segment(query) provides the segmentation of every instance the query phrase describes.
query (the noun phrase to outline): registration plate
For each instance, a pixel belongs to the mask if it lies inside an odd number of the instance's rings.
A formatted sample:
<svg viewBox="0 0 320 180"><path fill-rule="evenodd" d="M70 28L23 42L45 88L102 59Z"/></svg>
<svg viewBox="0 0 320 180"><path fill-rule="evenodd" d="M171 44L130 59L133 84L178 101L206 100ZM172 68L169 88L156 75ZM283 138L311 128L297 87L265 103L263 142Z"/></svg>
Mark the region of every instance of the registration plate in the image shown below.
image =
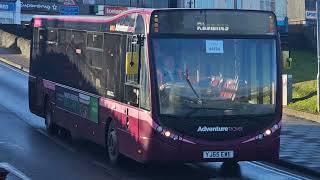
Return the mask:
<svg viewBox="0 0 320 180"><path fill-rule="evenodd" d="M206 159L222 158L233 158L234 156L234 151L204 151L203 154L203 158Z"/></svg>

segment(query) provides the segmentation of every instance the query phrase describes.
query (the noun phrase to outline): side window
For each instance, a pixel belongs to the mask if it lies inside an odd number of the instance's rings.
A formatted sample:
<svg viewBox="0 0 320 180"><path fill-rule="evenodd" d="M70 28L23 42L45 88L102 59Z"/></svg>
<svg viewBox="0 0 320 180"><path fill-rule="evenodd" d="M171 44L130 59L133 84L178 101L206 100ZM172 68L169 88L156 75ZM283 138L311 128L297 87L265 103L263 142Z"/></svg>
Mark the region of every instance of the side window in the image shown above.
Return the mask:
<svg viewBox="0 0 320 180"><path fill-rule="evenodd" d="M66 34L66 30L64 29L59 29L58 34L59 35L58 38L58 43L62 45L65 45L66 43L66 38L67 40Z"/></svg>
<svg viewBox="0 0 320 180"><path fill-rule="evenodd" d="M105 96L109 98L116 99L121 99L122 95L123 88L120 88L121 81L120 62L122 51L122 42L123 44L122 36L118 34L113 34L105 33L104 36L104 48L103 69L102 74L103 80L105 83Z"/></svg>
<svg viewBox="0 0 320 180"><path fill-rule="evenodd" d="M150 110L151 108L150 89L149 70L149 66L147 57L147 53L146 46L145 47L146 42L145 38L141 39L144 41L142 46L141 47L140 62L141 60L140 81L140 107L146 110ZM135 32L141 34L145 34L145 27L143 17L140 15L138 15L135 26Z"/></svg>
<svg viewBox="0 0 320 180"><path fill-rule="evenodd" d="M58 29L53 29L49 28L47 31L47 42L56 42L54 43L58 42Z"/></svg>
<svg viewBox="0 0 320 180"><path fill-rule="evenodd" d="M102 51L103 45L103 34L99 33L88 33L87 36L86 57L87 62L86 65L89 71L88 75L91 77L87 77L91 83L95 87L99 94L104 94L106 89L102 88L106 85L102 79L102 72L103 62L102 64L103 58L103 49Z"/></svg>
<svg viewBox="0 0 320 180"><path fill-rule="evenodd" d="M126 103L131 105L139 107L139 95L140 91L139 78L139 70L137 74L131 75L126 74L125 77L125 93L124 95ZM126 50L127 53L138 53L139 51L139 45L133 41L136 41L135 37L137 36L128 35L127 37Z"/></svg>
<svg viewBox="0 0 320 180"><path fill-rule="evenodd" d="M33 50L32 55L32 59L35 59L37 55L39 55L40 54L39 49L40 42L39 38L40 30L39 28L34 28L33 31L33 37L32 52Z"/></svg>
<svg viewBox="0 0 320 180"><path fill-rule="evenodd" d="M126 47L127 51L125 52L129 53L131 52L135 53L138 53L139 49L139 45L138 44L134 44L133 41L134 41L133 36L128 36L127 41L127 49ZM138 79L138 75L140 74L136 74L134 75L126 75L126 82L132 84L138 85L139 84Z"/></svg>
<svg viewBox="0 0 320 180"><path fill-rule="evenodd" d="M149 66L147 58L147 52L145 46L143 46L141 50L141 71L140 82L141 86L140 93L140 107L146 110L150 110L151 108L150 89ZM147 42L143 43L146 44L146 43Z"/></svg>
<svg viewBox="0 0 320 180"><path fill-rule="evenodd" d="M85 54L86 40L86 32L84 31L69 30L65 33L67 37L71 36L70 41L71 42L67 44L66 51L69 61L69 67L70 65L69 71L73 72L72 77L69 83L73 85L71 86L77 88L84 90L85 91L93 92L92 87L88 85L88 84L83 77L87 75L86 62Z"/></svg>
<svg viewBox="0 0 320 180"><path fill-rule="evenodd" d="M95 48L100 49L102 49L103 43L103 36L102 34L94 33L88 33L87 38L87 47Z"/></svg>

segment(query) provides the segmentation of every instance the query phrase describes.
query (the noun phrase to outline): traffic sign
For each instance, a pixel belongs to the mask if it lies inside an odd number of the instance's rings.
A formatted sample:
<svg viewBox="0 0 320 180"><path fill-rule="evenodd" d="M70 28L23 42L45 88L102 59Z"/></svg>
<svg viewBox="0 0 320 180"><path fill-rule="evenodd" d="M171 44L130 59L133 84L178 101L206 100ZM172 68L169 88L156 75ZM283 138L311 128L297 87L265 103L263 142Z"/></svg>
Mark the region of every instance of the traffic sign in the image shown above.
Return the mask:
<svg viewBox="0 0 320 180"><path fill-rule="evenodd" d="M79 6L72 6L66 5L68 6L60 6L60 14L63 15L78 15L79 13Z"/></svg>

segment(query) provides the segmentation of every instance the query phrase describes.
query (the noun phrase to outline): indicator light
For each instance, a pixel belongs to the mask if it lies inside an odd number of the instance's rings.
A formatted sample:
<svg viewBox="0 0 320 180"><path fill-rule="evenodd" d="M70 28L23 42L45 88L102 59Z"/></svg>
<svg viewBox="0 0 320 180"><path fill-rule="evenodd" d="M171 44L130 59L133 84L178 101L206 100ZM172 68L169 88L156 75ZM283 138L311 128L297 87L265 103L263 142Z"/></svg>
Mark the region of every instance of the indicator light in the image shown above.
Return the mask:
<svg viewBox="0 0 320 180"><path fill-rule="evenodd" d="M165 131L164 135L167 137L170 137L171 133L170 131Z"/></svg>
<svg viewBox="0 0 320 180"><path fill-rule="evenodd" d="M163 130L164 129L160 126L159 127L158 125L157 130L160 134Z"/></svg>
<svg viewBox="0 0 320 180"><path fill-rule="evenodd" d="M265 132L265 133L267 136L271 135L272 131L269 129L268 128Z"/></svg>
<svg viewBox="0 0 320 180"><path fill-rule="evenodd" d="M178 136L176 135L174 135L173 138L173 140L178 140Z"/></svg>

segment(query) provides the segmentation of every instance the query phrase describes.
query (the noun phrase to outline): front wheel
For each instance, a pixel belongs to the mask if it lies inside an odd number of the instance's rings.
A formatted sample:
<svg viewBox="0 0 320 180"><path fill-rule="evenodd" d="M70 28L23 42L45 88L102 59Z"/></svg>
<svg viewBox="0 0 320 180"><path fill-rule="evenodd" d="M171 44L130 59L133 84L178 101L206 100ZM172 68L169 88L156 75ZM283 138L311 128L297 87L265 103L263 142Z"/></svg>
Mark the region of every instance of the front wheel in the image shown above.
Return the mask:
<svg viewBox="0 0 320 180"><path fill-rule="evenodd" d="M119 143L117 135L115 126L115 122L113 121L111 121L108 129L107 138L107 155L110 163L114 165L119 163L121 156L120 152L119 151Z"/></svg>
<svg viewBox="0 0 320 180"><path fill-rule="evenodd" d="M58 133L58 129L57 125L53 122L52 115L52 111L51 107L49 103L47 103L46 108L45 121L46 129L49 134L53 135Z"/></svg>

